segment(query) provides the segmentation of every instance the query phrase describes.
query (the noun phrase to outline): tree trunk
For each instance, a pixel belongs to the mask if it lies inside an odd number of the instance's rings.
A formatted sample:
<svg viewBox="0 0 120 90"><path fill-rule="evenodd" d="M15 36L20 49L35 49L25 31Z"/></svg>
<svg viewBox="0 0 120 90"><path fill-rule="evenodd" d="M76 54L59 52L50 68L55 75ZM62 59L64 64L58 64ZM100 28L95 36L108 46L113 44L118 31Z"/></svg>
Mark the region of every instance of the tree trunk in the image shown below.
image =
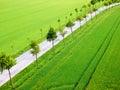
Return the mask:
<svg viewBox="0 0 120 90"><path fill-rule="evenodd" d="M70 27L71 33L73 33L72 28L73 27Z"/></svg>
<svg viewBox="0 0 120 90"><path fill-rule="evenodd" d="M70 27L71 31L72 37L74 37L73 34L72 27Z"/></svg>
<svg viewBox="0 0 120 90"><path fill-rule="evenodd" d="M87 24L87 15L85 19L86 21Z"/></svg>
<svg viewBox="0 0 120 90"><path fill-rule="evenodd" d="M14 88L12 81L10 70L11 69L8 69L10 81L10 83L12 87L13 90Z"/></svg>

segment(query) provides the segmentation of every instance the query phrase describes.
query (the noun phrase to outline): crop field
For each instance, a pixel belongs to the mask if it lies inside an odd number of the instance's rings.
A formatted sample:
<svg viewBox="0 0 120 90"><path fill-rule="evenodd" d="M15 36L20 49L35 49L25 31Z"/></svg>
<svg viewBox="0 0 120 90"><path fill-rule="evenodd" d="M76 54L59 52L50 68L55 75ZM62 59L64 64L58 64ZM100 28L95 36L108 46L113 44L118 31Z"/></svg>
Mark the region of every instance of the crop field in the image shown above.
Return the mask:
<svg viewBox="0 0 120 90"><path fill-rule="evenodd" d="M65 39L65 46L62 45L64 45L62 41L56 46L55 45L55 50L56 54L55 55L51 55L51 50L49 51L41 57L39 59L39 69L36 69L34 62L33 64L32 64L13 78L13 82L15 86L16 90L86 90L120 90L120 67L119 69L120 61L120 40L119 42L120 36L120 6L118 6L110 9L98 15L97 18L94 18L93 21L90 21L80 29L79 29L73 33L74 37L71 35ZM0 90L9 90L11 89L8 81L6 84L1 87L0 86Z"/></svg>
<svg viewBox="0 0 120 90"><path fill-rule="evenodd" d="M91 0L58 0L56 3L56 0L0 0L0 50L13 54L24 49L29 44L29 40L34 39L41 41L44 39L45 39L46 33L47 33L50 26L55 27L53 28L58 28L58 24L57 20L60 18L61 19L61 23L62 25L66 23L66 19L65 17L69 18L69 14L74 12L75 7L80 9L83 4L88 2ZM40 29L42 29L42 33L41 33ZM75 15L74 13L73 16ZM40 35L42 34L42 36Z"/></svg>

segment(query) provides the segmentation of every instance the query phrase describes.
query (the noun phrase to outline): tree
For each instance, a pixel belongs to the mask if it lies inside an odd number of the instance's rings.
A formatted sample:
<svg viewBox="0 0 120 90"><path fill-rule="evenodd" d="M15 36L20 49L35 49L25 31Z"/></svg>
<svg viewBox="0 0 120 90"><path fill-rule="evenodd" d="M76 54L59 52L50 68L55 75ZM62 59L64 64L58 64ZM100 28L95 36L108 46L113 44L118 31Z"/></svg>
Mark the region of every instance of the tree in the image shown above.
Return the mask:
<svg viewBox="0 0 120 90"><path fill-rule="evenodd" d="M12 88L14 88L11 75L10 68L16 64L16 62L11 56L6 54L7 53L2 52L0 55L0 68L2 71L6 69L8 70L10 81L10 85L11 83Z"/></svg>
<svg viewBox="0 0 120 90"><path fill-rule="evenodd" d="M70 19L72 20L72 16L74 14L70 13L70 17L71 17Z"/></svg>
<svg viewBox="0 0 120 90"><path fill-rule="evenodd" d="M90 2L93 6L95 9L94 5L96 4L96 1L95 0L91 0L91 2Z"/></svg>
<svg viewBox="0 0 120 90"><path fill-rule="evenodd" d="M96 6L96 0L91 0L91 2L90 2L93 6L93 11L95 11L95 16L96 14L96 9L97 11Z"/></svg>
<svg viewBox="0 0 120 90"><path fill-rule="evenodd" d="M76 8L75 7L76 17L78 17L78 9Z"/></svg>
<svg viewBox="0 0 120 90"><path fill-rule="evenodd" d="M36 60L36 64L38 69L38 64L37 57L38 59L37 55L40 51L39 44L38 46L37 41L33 40L32 40L30 44L31 49L32 47L31 54L33 54L33 57L35 54Z"/></svg>
<svg viewBox="0 0 120 90"><path fill-rule="evenodd" d="M89 8L89 10L93 9L91 7L91 3L89 3L87 5Z"/></svg>
<svg viewBox="0 0 120 90"><path fill-rule="evenodd" d="M68 21L66 25L66 27L70 28L71 31L71 33L73 33L72 28L74 26L74 23L71 20ZM72 34L73 35L73 34Z"/></svg>
<svg viewBox="0 0 120 90"><path fill-rule="evenodd" d="M59 25L59 30L61 27L60 22L62 21L59 19L57 21Z"/></svg>
<svg viewBox="0 0 120 90"><path fill-rule="evenodd" d="M82 15L82 7L80 10L80 14Z"/></svg>
<svg viewBox="0 0 120 90"><path fill-rule="evenodd" d="M81 7L85 9L85 14L83 14L84 19L85 18L87 24L87 12L86 7L87 9L87 4L85 4Z"/></svg>
<svg viewBox="0 0 120 90"><path fill-rule="evenodd" d="M84 9L85 9L85 13L87 13L86 7L87 9L87 4L85 4L81 7Z"/></svg>
<svg viewBox="0 0 120 90"><path fill-rule="evenodd" d="M49 32L48 31L46 39L51 42L52 41L53 53L54 54L55 53L54 50L54 41L57 37L57 35L54 29L55 28L50 27Z"/></svg>
<svg viewBox="0 0 120 90"><path fill-rule="evenodd" d="M80 14L77 18L77 20L79 21L80 27L81 25L81 20L83 20L82 14L81 16Z"/></svg>
<svg viewBox="0 0 120 90"><path fill-rule="evenodd" d="M63 30L63 29L60 29L60 34L63 38L63 42L65 46L65 42L64 40L65 34L68 32Z"/></svg>
<svg viewBox="0 0 120 90"><path fill-rule="evenodd" d="M91 21L92 19L92 13L93 11L91 7L91 3L88 3L89 11L89 12L91 16Z"/></svg>
<svg viewBox="0 0 120 90"><path fill-rule="evenodd" d="M83 18L85 18L87 24L87 14L85 12L83 15Z"/></svg>

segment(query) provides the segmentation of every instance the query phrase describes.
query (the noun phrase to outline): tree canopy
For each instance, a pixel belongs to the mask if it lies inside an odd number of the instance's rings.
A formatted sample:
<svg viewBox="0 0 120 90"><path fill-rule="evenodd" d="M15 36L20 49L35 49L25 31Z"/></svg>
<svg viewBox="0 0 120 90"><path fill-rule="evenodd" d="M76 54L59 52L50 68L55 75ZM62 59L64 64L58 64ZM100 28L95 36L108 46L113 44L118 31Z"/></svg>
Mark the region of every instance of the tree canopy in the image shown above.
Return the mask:
<svg viewBox="0 0 120 90"><path fill-rule="evenodd" d="M57 35L54 29L55 28L50 27L49 31L46 38L47 38L48 41L52 41L56 39L57 37Z"/></svg>

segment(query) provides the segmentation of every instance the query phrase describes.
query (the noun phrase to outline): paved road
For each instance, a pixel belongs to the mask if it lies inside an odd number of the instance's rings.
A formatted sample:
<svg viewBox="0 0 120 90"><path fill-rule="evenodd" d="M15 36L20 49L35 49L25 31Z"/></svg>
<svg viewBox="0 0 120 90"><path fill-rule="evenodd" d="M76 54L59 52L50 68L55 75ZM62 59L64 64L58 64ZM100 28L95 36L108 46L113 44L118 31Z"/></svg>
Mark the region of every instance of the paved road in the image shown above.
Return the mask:
<svg viewBox="0 0 120 90"><path fill-rule="evenodd" d="M11 73L12 78L13 77L29 65L33 62L34 62L35 58L35 56L33 56L30 52L30 50L27 51L18 57L16 58L17 64L10 69ZM52 47L51 43L46 40L44 41L43 42L39 44L41 51L38 55L38 57L42 56L42 55L52 48ZM5 69L1 75L0 73L0 86L1 86L9 80L8 71L6 70ZM92 13L92 17L93 17L103 11L113 6L119 5L120 3L116 3L118 4L113 4L109 6L100 8L99 7L98 11ZM77 30L80 26L79 21L75 21L74 23L76 24L72 27L73 31ZM55 45L57 45L62 39L62 37L59 32L57 34L58 36L56 40L55 41ZM71 32L69 28L65 28L64 30L68 32L67 33L65 37L66 38L69 34L70 36ZM86 23L86 21L84 18L81 22L81 26ZM87 19L88 22L91 18L91 14L88 14Z"/></svg>

